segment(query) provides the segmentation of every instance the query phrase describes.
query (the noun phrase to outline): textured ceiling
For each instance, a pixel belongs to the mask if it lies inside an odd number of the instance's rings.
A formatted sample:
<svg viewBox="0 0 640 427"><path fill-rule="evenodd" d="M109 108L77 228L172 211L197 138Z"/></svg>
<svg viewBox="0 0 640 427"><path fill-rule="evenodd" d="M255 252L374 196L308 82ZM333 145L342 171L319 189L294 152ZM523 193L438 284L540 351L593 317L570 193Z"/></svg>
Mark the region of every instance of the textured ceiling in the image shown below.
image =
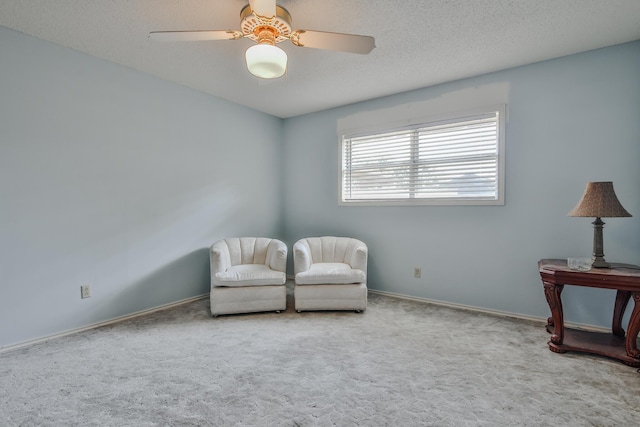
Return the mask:
<svg viewBox="0 0 640 427"><path fill-rule="evenodd" d="M640 0L279 0L278 4L286 8L293 17L292 28L370 35L375 37L376 47L368 56L296 47L287 41L280 44L290 57L286 76L276 80L260 80L250 75L244 63L244 53L251 40L167 43L149 41L147 35L152 30L239 29L239 12L249 0L0 0L0 25L4 26L283 118L302 114L584 51L640 39Z"/></svg>

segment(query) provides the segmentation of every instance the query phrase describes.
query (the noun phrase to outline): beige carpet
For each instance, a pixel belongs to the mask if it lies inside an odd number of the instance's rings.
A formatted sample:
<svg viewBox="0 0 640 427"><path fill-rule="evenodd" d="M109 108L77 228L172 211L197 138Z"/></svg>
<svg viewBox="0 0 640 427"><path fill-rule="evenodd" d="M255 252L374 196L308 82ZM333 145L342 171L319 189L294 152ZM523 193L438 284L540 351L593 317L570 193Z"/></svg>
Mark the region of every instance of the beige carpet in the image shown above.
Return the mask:
<svg viewBox="0 0 640 427"><path fill-rule="evenodd" d="M210 318L206 299L136 319L0 354L0 426L13 426L487 426L637 426L640 419L640 375L637 370L608 359L568 353L560 356L547 350L548 336L541 324L474 313L371 294L366 313L343 312L295 313L290 303L287 312L229 316Z"/></svg>

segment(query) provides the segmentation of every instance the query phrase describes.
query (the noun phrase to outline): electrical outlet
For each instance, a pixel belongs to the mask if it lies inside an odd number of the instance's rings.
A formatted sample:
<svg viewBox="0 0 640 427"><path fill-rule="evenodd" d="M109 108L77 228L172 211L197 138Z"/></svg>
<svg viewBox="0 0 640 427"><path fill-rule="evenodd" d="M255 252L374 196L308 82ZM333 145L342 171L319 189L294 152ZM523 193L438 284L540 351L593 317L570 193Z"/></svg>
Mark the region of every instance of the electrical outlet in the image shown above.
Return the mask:
<svg viewBox="0 0 640 427"><path fill-rule="evenodd" d="M81 297L82 299L89 298L91 295L90 289L90 285L88 284L81 286Z"/></svg>
<svg viewBox="0 0 640 427"><path fill-rule="evenodd" d="M414 270L414 278L420 278L421 276L421 268L417 267L415 267Z"/></svg>

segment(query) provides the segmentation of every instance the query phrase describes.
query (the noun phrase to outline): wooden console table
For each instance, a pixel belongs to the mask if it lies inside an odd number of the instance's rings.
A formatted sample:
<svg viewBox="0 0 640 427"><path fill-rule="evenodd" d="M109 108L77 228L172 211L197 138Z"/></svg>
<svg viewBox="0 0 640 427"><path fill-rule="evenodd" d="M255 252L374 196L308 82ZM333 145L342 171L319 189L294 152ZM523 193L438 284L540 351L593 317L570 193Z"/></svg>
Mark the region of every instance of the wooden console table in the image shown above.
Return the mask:
<svg viewBox="0 0 640 427"><path fill-rule="evenodd" d="M546 328L551 335L548 345L550 350L559 353L574 351L596 354L617 359L628 365L636 367L640 367L640 352L637 346L637 339L640 328L640 266L625 264L611 264L611 268L593 268L588 271L575 271L568 268L566 260L556 259L543 259L538 262L539 271L544 287L545 296L552 314L548 319ZM594 332L565 328L564 323L561 295L564 285L569 285L611 289L617 291L612 324L612 334L599 332ZM625 339L625 332L621 324L625 309L631 297L634 301L634 307L629 321L628 330Z"/></svg>

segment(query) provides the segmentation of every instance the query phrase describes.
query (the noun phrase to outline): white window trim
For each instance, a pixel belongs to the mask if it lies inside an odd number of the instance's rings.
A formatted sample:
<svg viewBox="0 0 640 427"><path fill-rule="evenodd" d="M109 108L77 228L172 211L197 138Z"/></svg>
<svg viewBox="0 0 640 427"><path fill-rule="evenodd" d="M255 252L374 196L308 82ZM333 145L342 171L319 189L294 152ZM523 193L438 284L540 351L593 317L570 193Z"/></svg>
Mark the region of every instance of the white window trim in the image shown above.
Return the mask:
<svg viewBox="0 0 640 427"><path fill-rule="evenodd" d="M506 104L498 104L447 114L418 118L413 118L400 122L382 124L376 123L370 126L340 131L338 136L339 150L339 175L338 206L445 206L468 205L497 206L505 204L505 150ZM428 124L459 119L471 116L485 114L491 112L498 112L497 161L497 199L466 199L448 198L387 200L383 199L371 200L343 200L343 166L344 138L354 137L359 135L370 134L405 127L412 127L416 124Z"/></svg>

